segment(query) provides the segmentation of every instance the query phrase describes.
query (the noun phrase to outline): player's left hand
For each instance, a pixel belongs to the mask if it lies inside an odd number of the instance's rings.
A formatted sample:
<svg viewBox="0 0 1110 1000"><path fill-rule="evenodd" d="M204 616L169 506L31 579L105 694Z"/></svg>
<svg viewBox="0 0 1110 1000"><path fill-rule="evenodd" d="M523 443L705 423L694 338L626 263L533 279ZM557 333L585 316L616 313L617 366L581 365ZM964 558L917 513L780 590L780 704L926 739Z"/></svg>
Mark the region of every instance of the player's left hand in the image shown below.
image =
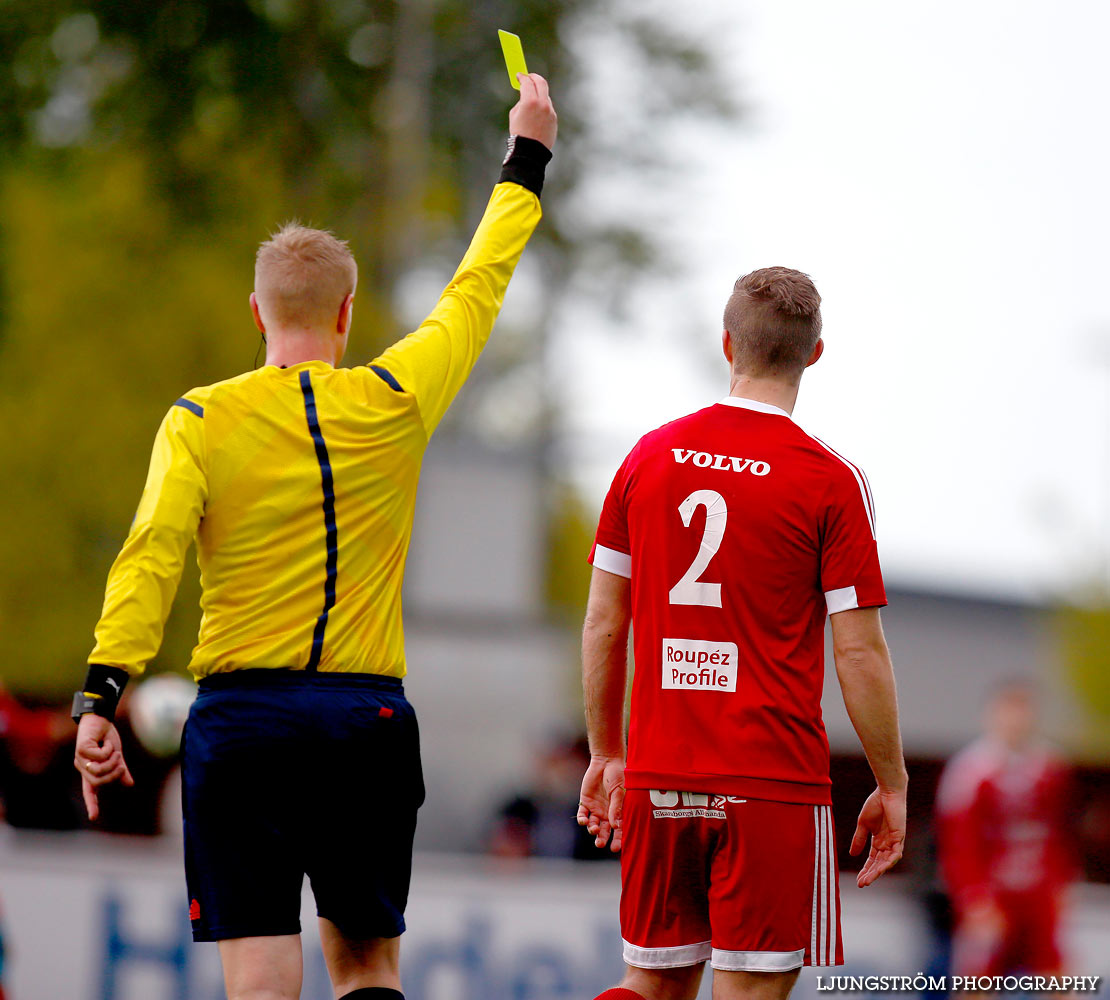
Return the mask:
<svg viewBox="0 0 1110 1000"><path fill-rule="evenodd" d="M860 814L849 851L852 856L860 854L867 842L867 836L871 834L871 845L869 855L857 878L857 886L867 887L896 864L902 858L906 828L906 791L876 788L865 802Z"/></svg>
<svg viewBox="0 0 1110 1000"><path fill-rule="evenodd" d="M118 731L112 722L92 713L81 716L78 731L74 764L82 778L82 791L89 819L94 822L99 816L98 787L118 780L128 787L135 784L123 757L122 745Z"/></svg>
<svg viewBox="0 0 1110 1000"><path fill-rule="evenodd" d="M625 763L623 758L603 757L594 755L583 779L577 817L578 824L586 827L589 833L595 836L595 845L602 849L608 843L613 854L620 852L622 840L622 819L624 795L624 775Z"/></svg>

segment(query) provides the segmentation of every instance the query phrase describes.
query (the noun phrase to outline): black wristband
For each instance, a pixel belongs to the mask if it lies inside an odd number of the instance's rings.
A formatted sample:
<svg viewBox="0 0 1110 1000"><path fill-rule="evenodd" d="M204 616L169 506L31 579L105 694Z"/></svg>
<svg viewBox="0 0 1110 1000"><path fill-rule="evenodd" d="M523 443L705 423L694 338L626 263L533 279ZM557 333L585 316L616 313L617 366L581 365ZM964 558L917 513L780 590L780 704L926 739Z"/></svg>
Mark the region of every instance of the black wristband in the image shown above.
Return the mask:
<svg viewBox="0 0 1110 1000"><path fill-rule="evenodd" d="M77 691L74 695L72 704L71 715L73 721L79 724L84 715L93 714L113 720L111 715L108 714L113 708L104 704L104 699L97 695L93 695L83 691Z"/></svg>
<svg viewBox="0 0 1110 1000"><path fill-rule="evenodd" d="M110 720L114 719L116 708L129 678L127 671L120 668L99 664L90 664L84 684L78 695L86 695L91 697L81 703L86 706L85 710L101 716ZM75 699L74 713L77 718L77 703Z"/></svg>
<svg viewBox="0 0 1110 1000"><path fill-rule="evenodd" d="M528 137L515 135L508 138L508 151L503 163L499 182L512 182L520 185L531 191L539 197L543 188L546 164L552 159L552 152L540 141Z"/></svg>

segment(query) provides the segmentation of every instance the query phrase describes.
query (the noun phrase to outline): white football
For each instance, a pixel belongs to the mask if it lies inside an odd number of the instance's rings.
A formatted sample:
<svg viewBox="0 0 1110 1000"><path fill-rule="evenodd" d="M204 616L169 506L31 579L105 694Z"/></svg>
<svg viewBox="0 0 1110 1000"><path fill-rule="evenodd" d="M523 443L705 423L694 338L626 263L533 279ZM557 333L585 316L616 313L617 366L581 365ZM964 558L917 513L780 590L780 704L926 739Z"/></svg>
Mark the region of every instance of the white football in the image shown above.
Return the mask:
<svg viewBox="0 0 1110 1000"><path fill-rule="evenodd" d="M132 728L139 741L148 752L158 757L170 757L178 752L182 733L190 707L197 694L197 685L191 680L178 675L165 674L155 676L141 682L135 690L130 700L129 715Z"/></svg>

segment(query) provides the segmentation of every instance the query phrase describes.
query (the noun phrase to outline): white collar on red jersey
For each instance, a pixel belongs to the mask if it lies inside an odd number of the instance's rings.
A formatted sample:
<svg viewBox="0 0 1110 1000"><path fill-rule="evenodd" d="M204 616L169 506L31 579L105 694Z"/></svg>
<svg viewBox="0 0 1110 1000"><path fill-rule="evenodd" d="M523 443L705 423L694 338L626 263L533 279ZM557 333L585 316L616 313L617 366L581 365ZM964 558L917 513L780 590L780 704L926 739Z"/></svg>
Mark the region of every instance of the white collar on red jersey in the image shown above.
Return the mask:
<svg viewBox="0 0 1110 1000"><path fill-rule="evenodd" d="M729 395L719 402L723 405L727 405L775 415L780 415L792 419L790 414L782 408L760 401L748 398Z"/></svg>

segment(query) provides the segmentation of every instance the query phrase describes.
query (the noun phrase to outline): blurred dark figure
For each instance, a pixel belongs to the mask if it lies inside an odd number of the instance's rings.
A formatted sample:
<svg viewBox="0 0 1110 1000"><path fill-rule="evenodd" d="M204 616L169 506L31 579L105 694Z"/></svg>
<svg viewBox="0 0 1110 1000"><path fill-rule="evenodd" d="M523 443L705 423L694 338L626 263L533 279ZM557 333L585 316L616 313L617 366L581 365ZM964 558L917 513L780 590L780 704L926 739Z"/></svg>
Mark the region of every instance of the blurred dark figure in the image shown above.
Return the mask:
<svg viewBox="0 0 1110 1000"><path fill-rule="evenodd" d="M0 818L13 828L65 831L89 827L80 793L80 781L73 768L75 726L67 706L28 707L0 684ZM106 790L104 816L97 828L113 833L147 835L168 832L161 829L163 789L176 764L176 758L158 758L145 751L133 735L128 721L128 691L120 708L120 731L134 776L143 780L136 788L111 788Z"/></svg>
<svg viewBox="0 0 1110 1000"><path fill-rule="evenodd" d="M909 890L922 909L926 927L921 971L931 979L940 979L948 975L952 968L952 929L953 925L952 902L946 890L939 866L936 824L927 806L919 817L919 825L912 829L914 848L912 865L907 866L905 874ZM921 997L936 1000L947 997L950 993L946 988L921 990ZM930 804L935 801L935 788L938 775L934 775L931 783ZM911 765L911 789L917 780Z"/></svg>
<svg viewBox="0 0 1110 1000"><path fill-rule="evenodd" d="M24 705L0 684L0 796L3 802L3 817L11 826L50 829L71 829L80 825L79 803L72 793L72 739L75 728L65 708L32 708Z"/></svg>
<svg viewBox="0 0 1110 1000"><path fill-rule="evenodd" d="M3 984L6 977L5 970L5 960L6 954L2 929L2 925L0 925L0 1000L5 1000L7 995Z"/></svg>
<svg viewBox="0 0 1110 1000"><path fill-rule="evenodd" d="M594 845L594 838L577 823L578 795L582 772L589 762L588 744L584 737L554 740L536 759L534 786L505 801L498 813L487 850L490 854L500 857L549 857L582 860L605 860L616 856Z"/></svg>
<svg viewBox="0 0 1110 1000"><path fill-rule="evenodd" d="M1083 793L1084 805L1080 812L1078 824L1081 842L1084 849L1083 868L1085 880L1103 884L1110 884L1110 768L1089 767L1084 769Z"/></svg>
<svg viewBox="0 0 1110 1000"><path fill-rule="evenodd" d="M1061 971L1062 959L1058 938L1067 888L1077 875L1076 849L1069 811L1073 799L1071 771L1063 758L1037 735L1036 691L1027 681L1010 681L995 691L986 709L984 735L956 755L944 769L937 795L939 861L954 907L953 972L960 975L1001 975L1018 971L1051 974Z"/></svg>

